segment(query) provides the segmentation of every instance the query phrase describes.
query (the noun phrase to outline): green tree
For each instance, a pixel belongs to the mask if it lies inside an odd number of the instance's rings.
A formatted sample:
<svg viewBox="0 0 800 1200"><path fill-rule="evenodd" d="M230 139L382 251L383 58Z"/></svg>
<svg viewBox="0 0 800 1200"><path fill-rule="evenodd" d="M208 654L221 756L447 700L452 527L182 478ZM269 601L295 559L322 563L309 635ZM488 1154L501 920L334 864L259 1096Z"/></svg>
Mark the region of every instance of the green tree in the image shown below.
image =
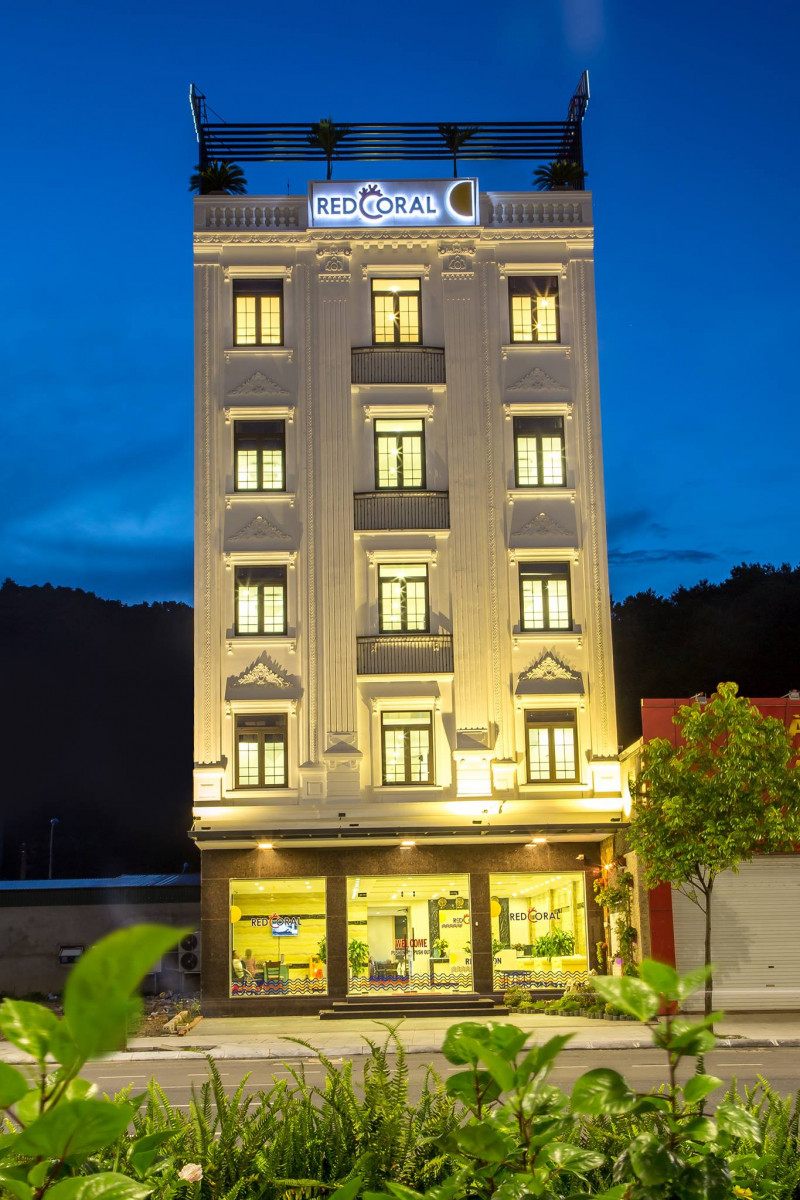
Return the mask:
<svg viewBox="0 0 800 1200"><path fill-rule="evenodd" d="M708 703L682 706L674 718L679 734L677 746L667 739L654 739L643 746L641 771L634 783L634 810L628 836L630 847L640 856L648 888L667 881L699 907L705 917L705 966L711 966L712 895L716 877L724 870L737 871L739 862L751 861L755 854L790 850L800 839L800 773L791 763L793 751L789 734L781 721L762 715L746 698L738 696L738 684L721 682ZM712 979L709 971L705 987L705 1016L712 1010Z"/></svg>
<svg viewBox="0 0 800 1200"><path fill-rule="evenodd" d="M202 195L219 193L233 195L239 195L246 194L247 181L242 170L238 165L227 160L209 162L203 169L198 163L195 173L190 177L189 191Z"/></svg>
<svg viewBox="0 0 800 1200"><path fill-rule="evenodd" d="M332 161L336 147L346 136L350 130L350 126L334 124L332 117L328 117L312 124L308 139L309 145L314 148L318 148L322 150L325 156L327 167L327 180L332 179Z"/></svg>

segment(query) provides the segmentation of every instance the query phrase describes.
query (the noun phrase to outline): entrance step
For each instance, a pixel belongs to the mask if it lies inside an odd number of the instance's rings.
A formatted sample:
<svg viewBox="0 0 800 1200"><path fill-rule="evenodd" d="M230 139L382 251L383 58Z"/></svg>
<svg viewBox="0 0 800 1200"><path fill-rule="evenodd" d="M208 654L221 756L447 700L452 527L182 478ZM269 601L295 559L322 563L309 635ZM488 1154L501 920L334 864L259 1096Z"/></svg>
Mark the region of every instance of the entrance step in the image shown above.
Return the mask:
<svg viewBox="0 0 800 1200"><path fill-rule="evenodd" d="M508 1010L491 996L483 996L472 993L459 995L452 994L439 996L419 994L413 995L354 996L341 1001L333 1001L330 1008L319 1012L320 1020L355 1019L385 1019L391 1017L458 1017L466 1020L472 1017L501 1016L507 1014Z"/></svg>

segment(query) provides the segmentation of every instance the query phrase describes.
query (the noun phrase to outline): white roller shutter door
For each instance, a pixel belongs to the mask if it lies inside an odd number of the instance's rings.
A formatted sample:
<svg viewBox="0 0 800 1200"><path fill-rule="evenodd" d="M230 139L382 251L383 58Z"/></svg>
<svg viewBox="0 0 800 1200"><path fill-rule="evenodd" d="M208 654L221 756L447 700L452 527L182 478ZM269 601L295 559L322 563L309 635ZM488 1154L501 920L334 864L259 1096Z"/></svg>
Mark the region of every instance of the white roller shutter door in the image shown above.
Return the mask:
<svg viewBox="0 0 800 1200"><path fill-rule="evenodd" d="M727 872L717 877L712 896L712 961L715 965L714 980L714 1008L728 1010L800 1009L800 855L764 856L741 866L739 873ZM681 973L702 965L704 956L704 913L673 888L672 903L677 968ZM697 996L686 1006L695 1009L702 1008L702 996Z"/></svg>

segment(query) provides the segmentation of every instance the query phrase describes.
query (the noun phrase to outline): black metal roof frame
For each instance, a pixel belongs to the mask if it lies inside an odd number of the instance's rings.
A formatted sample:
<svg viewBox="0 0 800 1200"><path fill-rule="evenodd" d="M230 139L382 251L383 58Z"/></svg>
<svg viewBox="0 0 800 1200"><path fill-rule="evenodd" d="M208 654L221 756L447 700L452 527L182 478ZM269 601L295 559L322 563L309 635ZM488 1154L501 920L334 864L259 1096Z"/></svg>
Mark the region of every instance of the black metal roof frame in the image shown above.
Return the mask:
<svg viewBox="0 0 800 1200"><path fill-rule="evenodd" d="M567 120L560 122L457 122L459 129L473 128L473 132L457 152L461 161L496 160L500 161L523 160L548 161L563 159L576 162L583 172L582 121L588 106L589 90L588 72L584 71L568 106ZM263 162L326 161L326 151L309 143L313 123L232 123L209 120L205 97L191 84L190 100L198 143L201 169L210 161ZM350 123L332 155L334 161L452 161L453 154L446 144L436 122Z"/></svg>

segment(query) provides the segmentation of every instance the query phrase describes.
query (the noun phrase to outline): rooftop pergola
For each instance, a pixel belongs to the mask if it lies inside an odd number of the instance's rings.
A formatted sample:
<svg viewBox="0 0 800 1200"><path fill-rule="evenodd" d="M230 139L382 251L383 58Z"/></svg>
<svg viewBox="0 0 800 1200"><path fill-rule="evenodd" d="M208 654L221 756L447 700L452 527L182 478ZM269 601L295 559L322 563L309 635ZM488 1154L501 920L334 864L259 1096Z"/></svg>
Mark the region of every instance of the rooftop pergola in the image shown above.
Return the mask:
<svg viewBox="0 0 800 1200"><path fill-rule="evenodd" d="M533 122L464 121L447 123L453 128L473 130L457 152L461 161L502 161L521 160L545 162L564 160L576 163L583 174L582 122L590 100L588 72L583 73L568 106L565 121ZM313 123L236 123L210 119L206 98L191 84L190 97L202 169L212 161L281 163L326 161L326 150L312 144ZM445 141L438 122L341 123L346 130L331 156L334 162L413 161L453 161L453 152Z"/></svg>

